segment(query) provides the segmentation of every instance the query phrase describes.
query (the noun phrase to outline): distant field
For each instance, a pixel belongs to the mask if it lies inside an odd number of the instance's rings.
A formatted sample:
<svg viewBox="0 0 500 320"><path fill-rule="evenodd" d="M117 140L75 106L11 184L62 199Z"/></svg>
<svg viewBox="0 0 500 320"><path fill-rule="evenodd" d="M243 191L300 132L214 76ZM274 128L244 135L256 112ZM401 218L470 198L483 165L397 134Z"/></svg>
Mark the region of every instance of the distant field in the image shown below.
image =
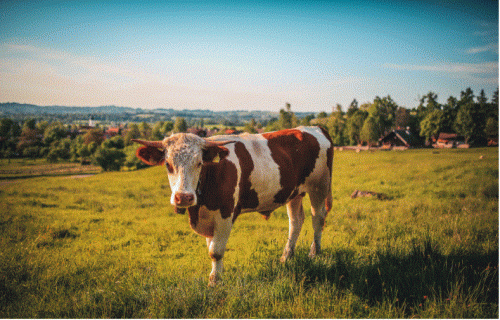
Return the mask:
<svg viewBox="0 0 500 320"><path fill-rule="evenodd" d="M297 247L297 255L284 265L278 261L287 238L288 221L284 207L275 211L267 222L254 212L238 217L228 244L222 284L215 288L207 288L210 263L204 240L190 230L187 216L175 214L169 203L169 187L164 167L156 167L138 171L107 173L71 178L49 174L38 174L38 166L33 166L34 177L22 179L0 186L0 317L5 318L181 318L469 318L498 318L498 148L462 150L417 150L381 152L335 152L332 188L334 202L325 227L323 239L324 254L311 261L306 255L313 236L309 204L305 202L306 220ZM364 198L351 199L350 195L355 189L385 193L389 199ZM9 165L1 161L0 176L12 176L23 166L16 162L9 174Z"/></svg>
<svg viewBox="0 0 500 320"><path fill-rule="evenodd" d="M4 159L0 159L0 180L6 180L24 178L28 178L40 176L76 175L77 174L93 174L101 172L101 168L93 165L82 165L79 163L49 163L44 159L38 159L34 160L28 159L16 159L10 160Z"/></svg>

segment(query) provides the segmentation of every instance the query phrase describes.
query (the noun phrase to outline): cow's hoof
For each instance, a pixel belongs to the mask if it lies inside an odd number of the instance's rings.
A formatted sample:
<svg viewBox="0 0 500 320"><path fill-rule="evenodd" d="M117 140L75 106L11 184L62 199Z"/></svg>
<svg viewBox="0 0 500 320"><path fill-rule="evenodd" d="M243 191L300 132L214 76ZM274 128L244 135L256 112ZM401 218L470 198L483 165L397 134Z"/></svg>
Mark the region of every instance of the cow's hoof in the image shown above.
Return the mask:
<svg viewBox="0 0 500 320"><path fill-rule="evenodd" d="M208 284L207 286L213 288L220 284L222 281L220 277L221 276L210 275L209 279Z"/></svg>
<svg viewBox="0 0 500 320"><path fill-rule="evenodd" d="M313 243L310 249L309 256L311 258L313 258L320 254L321 252L320 246L318 246L314 243Z"/></svg>

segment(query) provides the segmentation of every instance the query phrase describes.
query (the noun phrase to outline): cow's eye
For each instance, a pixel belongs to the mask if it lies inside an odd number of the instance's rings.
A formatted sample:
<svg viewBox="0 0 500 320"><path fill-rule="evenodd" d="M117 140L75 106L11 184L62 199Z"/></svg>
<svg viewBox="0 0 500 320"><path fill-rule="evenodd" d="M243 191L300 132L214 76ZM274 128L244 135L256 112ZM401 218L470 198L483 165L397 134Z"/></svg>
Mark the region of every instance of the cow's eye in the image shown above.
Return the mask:
<svg viewBox="0 0 500 320"><path fill-rule="evenodd" d="M171 163L167 162L166 161L166 165L168 172L172 174L174 171L174 169Z"/></svg>

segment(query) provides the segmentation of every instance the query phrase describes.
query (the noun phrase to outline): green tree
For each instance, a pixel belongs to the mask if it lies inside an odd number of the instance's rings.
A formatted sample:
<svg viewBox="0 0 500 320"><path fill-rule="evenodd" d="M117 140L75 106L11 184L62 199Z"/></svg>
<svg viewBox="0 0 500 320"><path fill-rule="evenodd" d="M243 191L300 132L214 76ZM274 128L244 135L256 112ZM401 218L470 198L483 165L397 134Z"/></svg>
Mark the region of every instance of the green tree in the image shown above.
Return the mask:
<svg viewBox="0 0 500 320"><path fill-rule="evenodd" d="M323 111L324 112L320 112L317 116L317 119L327 118L328 117L327 113Z"/></svg>
<svg viewBox="0 0 500 320"><path fill-rule="evenodd" d="M422 120L431 112L438 109L440 110L441 109L441 105L437 102L438 96L438 95L431 91L420 99L420 103L418 107L417 108L417 116L420 122Z"/></svg>
<svg viewBox="0 0 500 320"><path fill-rule="evenodd" d="M45 127L44 133L43 136L43 140L44 144L49 145L50 145L55 141L57 141L63 139L67 137L69 133L68 130L62 123L58 122L55 122Z"/></svg>
<svg viewBox="0 0 500 320"><path fill-rule="evenodd" d="M372 145L378 142L378 138L379 139L381 134L379 122L374 117L370 115L364 122L363 126L361 130L360 137L361 141L364 141L368 143L368 145Z"/></svg>
<svg viewBox="0 0 500 320"><path fill-rule="evenodd" d="M440 132L441 132L444 121L444 111L437 109L432 110L434 111L429 112L425 118L420 122L420 135L426 138L427 141L430 141L432 137L437 137Z"/></svg>
<svg viewBox="0 0 500 320"><path fill-rule="evenodd" d="M34 159L40 157L42 153L42 135L36 127L36 122L33 118L25 122L22 129L17 146L17 150L25 157L29 157Z"/></svg>
<svg viewBox="0 0 500 320"><path fill-rule="evenodd" d="M94 129L89 129L84 135L84 142L85 144L89 144L93 142L99 145L104 141L104 133L102 129L98 128L92 128Z"/></svg>
<svg viewBox="0 0 500 320"><path fill-rule="evenodd" d="M478 109L478 105L474 103L474 96L473 92L471 88L467 88L466 90L461 92L461 97L458 103L459 108L457 114L454 124L455 131L464 137L467 144L469 141L476 138L481 135L484 131L482 130L481 123L479 123L480 113Z"/></svg>
<svg viewBox="0 0 500 320"><path fill-rule="evenodd" d="M71 156L71 146L72 142L70 138L63 138L65 139L55 140L53 141L50 146L47 155L47 160L50 162L56 162L59 160L69 160Z"/></svg>
<svg viewBox="0 0 500 320"><path fill-rule="evenodd" d="M126 155L126 159L125 160L124 165L130 169L134 169L136 170L144 168L148 166L139 159L136 155L137 146L133 145L129 145L131 146L128 146L123 150Z"/></svg>
<svg viewBox="0 0 500 320"><path fill-rule="evenodd" d="M176 117L173 128L173 132L176 133L187 132L188 126L186 120L182 117Z"/></svg>
<svg viewBox="0 0 500 320"><path fill-rule="evenodd" d="M383 134L388 131L394 125L396 112L398 105L394 102L390 96L385 97L381 98L377 96L372 104L368 110L370 117L372 117L374 122L378 127L377 131L379 135Z"/></svg>
<svg viewBox="0 0 500 320"><path fill-rule="evenodd" d="M347 133L347 137L349 140L351 145L357 144L361 144L361 131L366 118L368 117L368 112L364 111L358 109L358 110L353 113L350 117L348 117L346 128Z"/></svg>
<svg viewBox="0 0 500 320"><path fill-rule="evenodd" d="M243 131L247 132L252 134L257 133L257 124L254 118L253 118L248 122L246 123L244 128Z"/></svg>
<svg viewBox="0 0 500 320"><path fill-rule="evenodd" d="M304 118L300 120L300 125L307 126L309 126L311 121L312 120L314 119L314 115L310 114L312 115L308 115L304 117Z"/></svg>
<svg viewBox="0 0 500 320"><path fill-rule="evenodd" d="M486 123L484 131L487 138L494 138L498 139L498 134L499 130L498 119L496 119L493 117L489 117L486 122Z"/></svg>
<svg viewBox="0 0 500 320"><path fill-rule="evenodd" d="M359 110L358 101L355 99L353 99L353 100L349 106L347 111L347 115L348 119L350 117Z"/></svg>
<svg viewBox="0 0 500 320"><path fill-rule="evenodd" d="M126 154L121 150L113 148L109 149L101 146L97 150L93 157L93 162L101 167L105 171L119 171L125 162Z"/></svg>
<svg viewBox="0 0 500 320"><path fill-rule="evenodd" d="M21 129L18 123L8 118L2 118L0 121L0 157L6 158L10 159L15 153L19 137L21 133Z"/></svg>
<svg viewBox="0 0 500 320"><path fill-rule="evenodd" d="M334 144L340 146L345 145L347 138L345 137L346 129L346 121L344 118L344 114L340 105L337 104L327 122L327 126L329 133L332 138Z"/></svg>
<svg viewBox="0 0 500 320"><path fill-rule="evenodd" d="M280 109L280 113L277 123L278 129L289 129L298 126L299 121L295 115L291 110L291 106L288 102L286 105L286 110L284 109Z"/></svg>

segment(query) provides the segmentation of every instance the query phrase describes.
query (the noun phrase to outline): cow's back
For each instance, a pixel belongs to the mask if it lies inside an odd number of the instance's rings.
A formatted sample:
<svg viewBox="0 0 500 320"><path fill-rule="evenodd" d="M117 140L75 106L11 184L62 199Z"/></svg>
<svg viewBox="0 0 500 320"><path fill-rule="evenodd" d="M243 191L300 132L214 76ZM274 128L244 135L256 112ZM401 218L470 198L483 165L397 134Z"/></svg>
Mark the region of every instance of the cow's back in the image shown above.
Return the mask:
<svg viewBox="0 0 500 320"><path fill-rule="evenodd" d="M237 211L246 212L252 211L265 212L273 211L287 202L298 194L306 191L306 184L311 179L319 179L329 173L324 170L328 168L329 150L333 150L331 141L324 131L317 127L300 127L295 129L290 129L261 134L245 134L237 136L220 136L212 138L216 140L230 140L236 142L227 146L231 151L228 160L234 163L239 169L239 207Z"/></svg>

